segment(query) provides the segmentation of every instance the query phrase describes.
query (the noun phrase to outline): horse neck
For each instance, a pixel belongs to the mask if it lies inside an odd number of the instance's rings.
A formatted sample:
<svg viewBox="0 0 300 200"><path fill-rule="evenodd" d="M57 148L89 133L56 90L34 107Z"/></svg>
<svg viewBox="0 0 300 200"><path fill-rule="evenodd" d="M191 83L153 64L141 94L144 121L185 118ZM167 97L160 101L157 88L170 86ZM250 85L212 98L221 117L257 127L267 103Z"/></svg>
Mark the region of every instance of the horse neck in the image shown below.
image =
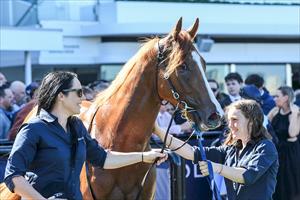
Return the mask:
<svg viewBox="0 0 300 200"><path fill-rule="evenodd" d="M136 62L131 72L120 88L117 93L110 98L107 103L108 106L104 106L100 112L110 113L106 118L104 128L101 130L110 135L111 140L105 146L114 150L144 150L146 147L150 136L151 136L153 125L159 110L160 104L157 91L156 80L157 73L156 70L156 62L154 57L146 63Z"/></svg>

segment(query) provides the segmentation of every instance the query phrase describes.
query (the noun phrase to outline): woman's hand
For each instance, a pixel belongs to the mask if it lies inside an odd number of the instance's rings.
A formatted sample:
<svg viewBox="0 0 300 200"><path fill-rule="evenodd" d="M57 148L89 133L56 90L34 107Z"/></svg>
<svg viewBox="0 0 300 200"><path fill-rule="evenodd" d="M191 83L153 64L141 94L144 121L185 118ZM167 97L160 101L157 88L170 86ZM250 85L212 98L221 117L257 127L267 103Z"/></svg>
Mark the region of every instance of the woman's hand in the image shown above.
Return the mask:
<svg viewBox="0 0 300 200"><path fill-rule="evenodd" d="M222 168L222 164L215 163L210 161L199 161L199 167L201 172L203 176L208 176L209 174L208 166L208 162L210 162L212 164L213 172L216 173L220 174L222 170L223 166Z"/></svg>
<svg viewBox="0 0 300 200"><path fill-rule="evenodd" d="M160 153L161 150L159 149L152 149L151 151L143 152L142 155L143 159L141 160L146 163L153 163L158 157L157 165L161 164L161 163L166 161L168 159L168 155L167 152L164 151L164 153Z"/></svg>

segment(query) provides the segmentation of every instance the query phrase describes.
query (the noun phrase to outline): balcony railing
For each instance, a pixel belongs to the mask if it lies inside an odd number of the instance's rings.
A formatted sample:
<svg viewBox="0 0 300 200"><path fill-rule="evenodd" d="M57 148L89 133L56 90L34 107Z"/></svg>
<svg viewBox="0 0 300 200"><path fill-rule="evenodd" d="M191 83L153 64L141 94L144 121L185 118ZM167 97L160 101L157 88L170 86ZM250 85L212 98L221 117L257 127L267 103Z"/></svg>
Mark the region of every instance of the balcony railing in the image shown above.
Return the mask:
<svg viewBox="0 0 300 200"><path fill-rule="evenodd" d="M225 4L223 3L230 4L242 4L261 5L300 5L300 4L299 0L159 0L161 1L157 0L115 0L118 1L136 1L155 2L171 2L194 3L220 3Z"/></svg>

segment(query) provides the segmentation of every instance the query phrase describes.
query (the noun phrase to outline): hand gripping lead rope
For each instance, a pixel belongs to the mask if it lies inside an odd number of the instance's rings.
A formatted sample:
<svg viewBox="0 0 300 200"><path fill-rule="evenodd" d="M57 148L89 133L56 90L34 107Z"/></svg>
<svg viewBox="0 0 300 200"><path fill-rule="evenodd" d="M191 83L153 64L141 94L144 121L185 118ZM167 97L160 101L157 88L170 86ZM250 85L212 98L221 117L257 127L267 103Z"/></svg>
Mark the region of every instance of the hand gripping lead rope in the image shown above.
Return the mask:
<svg viewBox="0 0 300 200"><path fill-rule="evenodd" d="M201 160L204 161L206 161L208 165L209 176L206 177L208 181L210 188L212 192L212 200L221 200L221 196L219 191L214 180L214 175L212 166L211 162L207 160L206 156L202 143L202 138L203 132L202 134L198 127L194 124L193 126L195 134L197 135L198 139L198 145L201 156Z"/></svg>

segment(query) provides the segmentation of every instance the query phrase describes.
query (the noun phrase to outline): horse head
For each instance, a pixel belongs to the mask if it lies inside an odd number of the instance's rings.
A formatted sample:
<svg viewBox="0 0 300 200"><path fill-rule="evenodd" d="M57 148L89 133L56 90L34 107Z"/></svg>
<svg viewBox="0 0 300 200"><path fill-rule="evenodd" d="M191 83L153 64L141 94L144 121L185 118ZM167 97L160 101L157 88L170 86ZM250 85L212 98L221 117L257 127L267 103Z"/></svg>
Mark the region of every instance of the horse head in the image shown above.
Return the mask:
<svg viewBox="0 0 300 200"><path fill-rule="evenodd" d="M180 18L174 28L166 37L159 40L157 50L158 48L158 71L159 77L157 81L158 94L161 99L165 99L175 106L177 106L184 112L186 117L195 123L201 128L205 130L217 127L221 124L221 119L223 116L223 111L220 105L216 99L209 85L205 75L206 65L205 61L193 43L194 39L196 36L199 24L199 20L197 19L191 28L186 31L182 29L182 18Z"/></svg>

